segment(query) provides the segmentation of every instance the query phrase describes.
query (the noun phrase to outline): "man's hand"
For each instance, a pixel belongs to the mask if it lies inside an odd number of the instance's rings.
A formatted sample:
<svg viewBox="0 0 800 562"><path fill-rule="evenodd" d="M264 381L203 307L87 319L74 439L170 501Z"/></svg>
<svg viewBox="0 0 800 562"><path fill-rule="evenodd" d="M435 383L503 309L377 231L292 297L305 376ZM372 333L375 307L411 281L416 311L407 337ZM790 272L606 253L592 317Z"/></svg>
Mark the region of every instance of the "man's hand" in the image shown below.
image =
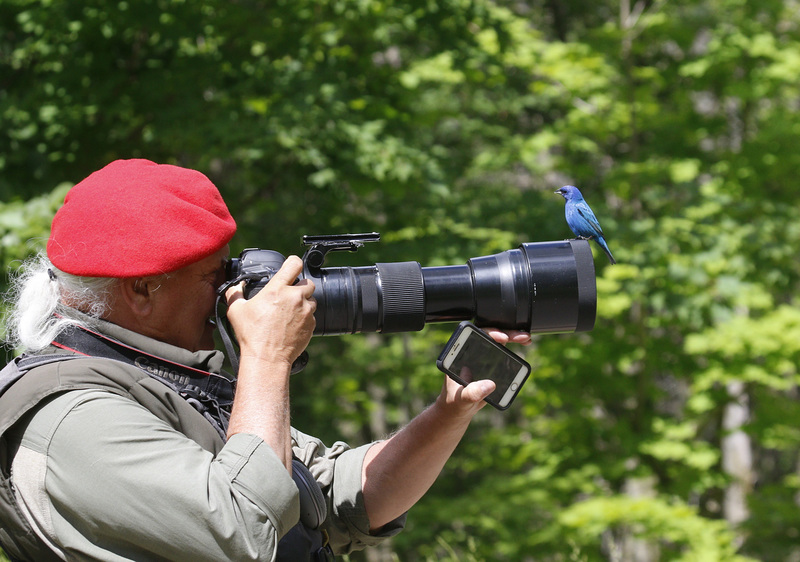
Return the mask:
<svg viewBox="0 0 800 562"><path fill-rule="evenodd" d="M314 332L316 303L313 297L314 283L306 279L295 282L302 269L302 260L296 256L290 256L261 291L249 300L245 299L243 292L244 283L230 288L226 293L228 308L228 317L236 333L242 356L251 356L260 360L287 361L291 364L307 346Z"/></svg>
<svg viewBox="0 0 800 562"><path fill-rule="evenodd" d="M435 405L446 412L448 416L460 417L469 420L481 409L486 405L485 398L495 390L496 385L493 381L486 379L473 381L466 386L461 385L446 375L443 387ZM512 331L507 332L487 327L485 331L497 342L503 344L511 342L527 346L531 344L531 336L528 332Z"/></svg>

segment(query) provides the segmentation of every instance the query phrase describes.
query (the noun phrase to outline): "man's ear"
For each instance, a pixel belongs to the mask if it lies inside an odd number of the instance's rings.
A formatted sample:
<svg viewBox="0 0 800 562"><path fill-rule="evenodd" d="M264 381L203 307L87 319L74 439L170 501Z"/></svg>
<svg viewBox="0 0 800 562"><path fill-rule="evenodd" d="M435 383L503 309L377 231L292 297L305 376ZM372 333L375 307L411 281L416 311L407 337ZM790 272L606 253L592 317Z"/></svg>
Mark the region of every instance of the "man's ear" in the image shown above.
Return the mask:
<svg viewBox="0 0 800 562"><path fill-rule="evenodd" d="M119 289L121 298L125 303L130 311L136 316L141 318L149 315L153 307L151 296L152 282L152 278L127 278L122 280Z"/></svg>

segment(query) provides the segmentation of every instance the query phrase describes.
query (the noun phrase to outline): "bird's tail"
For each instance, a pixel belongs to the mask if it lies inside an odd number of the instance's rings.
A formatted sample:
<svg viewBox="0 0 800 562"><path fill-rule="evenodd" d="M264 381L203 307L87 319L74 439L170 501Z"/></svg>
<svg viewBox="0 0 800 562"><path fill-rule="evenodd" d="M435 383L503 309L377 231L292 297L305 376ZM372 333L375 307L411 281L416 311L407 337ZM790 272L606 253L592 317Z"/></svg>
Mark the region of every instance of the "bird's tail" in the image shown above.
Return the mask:
<svg viewBox="0 0 800 562"><path fill-rule="evenodd" d="M597 236L599 237L595 237L595 240L607 256L609 260L612 265L617 263L612 254L606 242L602 236Z"/></svg>

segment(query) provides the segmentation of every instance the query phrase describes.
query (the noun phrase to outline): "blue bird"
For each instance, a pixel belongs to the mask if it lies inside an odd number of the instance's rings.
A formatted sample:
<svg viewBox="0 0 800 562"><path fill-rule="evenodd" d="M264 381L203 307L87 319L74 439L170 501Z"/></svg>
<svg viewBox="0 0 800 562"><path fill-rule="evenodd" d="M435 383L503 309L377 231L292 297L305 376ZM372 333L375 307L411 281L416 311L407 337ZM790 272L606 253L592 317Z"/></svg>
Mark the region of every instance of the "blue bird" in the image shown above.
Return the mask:
<svg viewBox="0 0 800 562"><path fill-rule="evenodd" d="M592 210L585 201L579 189L575 186L567 185L554 192L563 196L566 201L565 210L566 222L575 235L579 238L590 240L594 239L608 257L612 265L617 263L610 251L604 238L602 230L598 221Z"/></svg>

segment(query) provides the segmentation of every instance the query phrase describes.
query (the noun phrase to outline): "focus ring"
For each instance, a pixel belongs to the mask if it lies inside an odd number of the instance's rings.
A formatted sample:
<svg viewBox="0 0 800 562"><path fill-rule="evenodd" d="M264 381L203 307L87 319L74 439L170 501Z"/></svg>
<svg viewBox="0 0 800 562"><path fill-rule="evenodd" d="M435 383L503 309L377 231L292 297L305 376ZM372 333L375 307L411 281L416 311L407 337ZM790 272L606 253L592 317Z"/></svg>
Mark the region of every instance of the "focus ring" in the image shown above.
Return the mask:
<svg viewBox="0 0 800 562"><path fill-rule="evenodd" d="M380 279L383 309L383 319L381 331L385 333L392 332L418 331L424 328L425 322L425 299L424 286L421 265L417 262L396 262L392 263L376 263Z"/></svg>

